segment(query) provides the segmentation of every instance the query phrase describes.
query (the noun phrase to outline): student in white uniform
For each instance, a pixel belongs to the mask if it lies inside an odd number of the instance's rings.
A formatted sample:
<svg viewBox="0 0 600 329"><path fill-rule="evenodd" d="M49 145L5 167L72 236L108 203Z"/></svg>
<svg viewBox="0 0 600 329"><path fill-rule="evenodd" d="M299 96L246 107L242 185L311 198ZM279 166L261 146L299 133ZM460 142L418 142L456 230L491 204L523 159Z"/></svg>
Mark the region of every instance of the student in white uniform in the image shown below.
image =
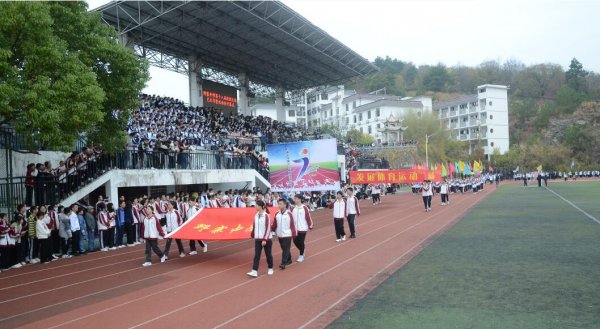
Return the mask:
<svg viewBox="0 0 600 329"><path fill-rule="evenodd" d="M307 231L313 229L313 224L308 207L303 204L303 199L302 195L298 194L294 198L294 205L291 209L295 226L297 231L297 235L293 240L294 245L298 248L300 254L296 262L304 262L305 246L305 242Z"/></svg>
<svg viewBox="0 0 600 329"><path fill-rule="evenodd" d="M272 222L264 201L258 201L255 207L257 212L254 218L253 226L251 236L254 240L255 252L252 270L246 274L254 278L258 277L258 273L260 258L263 249L264 249L268 268L267 274L272 276L273 272L272 241L272 233L271 235Z"/></svg>

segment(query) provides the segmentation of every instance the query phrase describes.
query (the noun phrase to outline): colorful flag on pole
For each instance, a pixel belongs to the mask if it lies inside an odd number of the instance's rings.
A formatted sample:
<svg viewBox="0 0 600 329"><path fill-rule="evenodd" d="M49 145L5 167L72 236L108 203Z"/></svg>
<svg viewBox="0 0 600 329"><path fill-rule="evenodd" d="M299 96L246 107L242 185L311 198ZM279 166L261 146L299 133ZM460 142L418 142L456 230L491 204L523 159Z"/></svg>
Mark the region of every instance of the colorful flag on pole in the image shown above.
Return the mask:
<svg viewBox="0 0 600 329"><path fill-rule="evenodd" d="M460 173L463 173L464 175L465 171L465 167L466 167L464 162L461 160L460 159L459 164Z"/></svg>
<svg viewBox="0 0 600 329"><path fill-rule="evenodd" d="M540 173L538 172L542 172L543 168L544 167L540 164L537 168L537 172Z"/></svg>
<svg viewBox="0 0 600 329"><path fill-rule="evenodd" d="M441 176L444 177L448 176L447 170L446 169L444 165L442 163L441 168Z"/></svg>
<svg viewBox="0 0 600 329"><path fill-rule="evenodd" d="M454 173L455 171L456 173L456 168L454 163L450 162L449 164L450 174Z"/></svg>

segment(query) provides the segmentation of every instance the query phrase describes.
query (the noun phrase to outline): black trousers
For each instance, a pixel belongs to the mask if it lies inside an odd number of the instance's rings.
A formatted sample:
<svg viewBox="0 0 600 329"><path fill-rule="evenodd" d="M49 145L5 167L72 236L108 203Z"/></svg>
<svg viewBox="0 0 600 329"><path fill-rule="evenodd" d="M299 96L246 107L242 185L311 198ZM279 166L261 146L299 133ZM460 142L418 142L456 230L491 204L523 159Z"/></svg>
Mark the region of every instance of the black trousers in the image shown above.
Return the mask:
<svg viewBox="0 0 600 329"><path fill-rule="evenodd" d="M378 193L376 194L372 194L372 201L373 203L380 202L380 194Z"/></svg>
<svg viewBox="0 0 600 329"><path fill-rule="evenodd" d="M80 231L74 231L72 232L71 245L71 250L72 254L77 254L80 252L79 247L80 247L79 243L80 237Z"/></svg>
<svg viewBox="0 0 600 329"><path fill-rule="evenodd" d="M108 241L105 240L104 242L105 244L108 243L108 247L111 248L115 247L116 231L116 227L112 227L107 230L108 234Z"/></svg>
<svg viewBox="0 0 600 329"><path fill-rule="evenodd" d="M430 208L431 208L431 202L432 196L430 195L428 196L424 196L422 197L423 199L424 206L426 210Z"/></svg>
<svg viewBox="0 0 600 329"><path fill-rule="evenodd" d="M145 246L146 246L145 251L145 257L146 262L151 262L151 251L155 251L153 252L160 258L162 258L164 254L163 253L158 246L158 242L154 239L155 240L146 239Z"/></svg>
<svg viewBox="0 0 600 329"><path fill-rule="evenodd" d="M165 247L164 254L168 256L172 242L174 240L175 240L176 244L177 244L178 250L180 254L184 252L184 250L182 242L180 239L170 239L166 239L166 243Z"/></svg>
<svg viewBox="0 0 600 329"><path fill-rule="evenodd" d="M344 229L344 219L342 218L334 218L334 222L336 238L339 239L346 235Z"/></svg>
<svg viewBox="0 0 600 329"><path fill-rule="evenodd" d="M136 233L135 231L136 225L134 224L126 224L126 226L127 244L129 245L133 244L136 237Z"/></svg>
<svg viewBox="0 0 600 329"><path fill-rule="evenodd" d="M69 245L69 239L61 238L60 237L61 242L62 254L65 255L68 253Z"/></svg>
<svg viewBox="0 0 600 329"><path fill-rule="evenodd" d="M189 244L191 252L192 251L196 251L196 247L195 242L197 241L193 240L190 240ZM204 243L202 240L198 240L198 243L200 247L204 248L205 244Z"/></svg>
<svg viewBox="0 0 600 329"><path fill-rule="evenodd" d="M441 202L443 203L447 203L449 199L448 196L448 194L440 194L441 196Z"/></svg>
<svg viewBox="0 0 600 329"><path fill-rule="evenodd" d="M46 239L38 239L38 240L40 247L40 262L43 263L51 261L52 258L51 253L51 246L50 241L47 237Z"/></svg>
<svg viewBox="0 0 600 329"><path fill-rule="evenodd" d="M291 255L291 249L292 237L282 237L284 238L279 238L279 243L282 250L282 259L281 264L283 265L287 265L292 264Z"/></svg>
<svg viewBox="0 0 600 329"><path fill-rule="evenodd" d="M355 222L356 214L348 214L347 217L347 219L349 227L350 233L351 235L355 235Z"/></svg>
<svg viewBox="0 0 600 329"><path fill-rule="evenodd" d="M51 233L51 239L52 253L55 254L60 254L60 242L61 238L60 238L58 230L52 230Z"/></svg>
<svg viewBox="0 0 600 329"><path fill-rule="evenodd" d="M108 246L108 241L109 239L108 234L109 236L109 231L107 230L100 230L98 231L99 233L100 249L102 249Z"/></svg>
<svg viewBox="0 0 600 329"><path fill-rule="evenodd" d="M293 238L293 242L296 247L297 248L298 248L300 255L304 255L305 248L305 244L306 232L298 232L296 237Z"/></svg>
<svg viewBox="0 0 600 329"><path fill-rule="evenodd" d="M271 240L267 240L265 245L263 248L262 244L262 240L255 240L255 253L253 261L253 265L252 269L256 271L258 270L259 266L260 259L262 251L264 248L267 264L269 269L273 268L272 246L272 242Z"/></svg>

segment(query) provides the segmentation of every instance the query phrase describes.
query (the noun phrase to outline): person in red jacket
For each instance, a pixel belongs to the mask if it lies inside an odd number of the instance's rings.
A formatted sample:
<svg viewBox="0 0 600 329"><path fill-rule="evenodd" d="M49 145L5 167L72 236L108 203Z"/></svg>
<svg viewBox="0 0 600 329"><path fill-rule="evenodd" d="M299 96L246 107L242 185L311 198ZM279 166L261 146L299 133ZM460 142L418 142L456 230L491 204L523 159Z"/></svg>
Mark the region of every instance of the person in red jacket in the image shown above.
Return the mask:
<svg viewBox="0 0 600 329"><path fill-rule="evenodd" d="M151 251L154 251L160 259L161 263L165 262L166 258L164 254L160 249L157 242L159 236L164 237L165 234L160 224L160 220L154 213L152 206L148 206L146 209L147 217L142 221L141 225L141 229L146 246L145 251L145 263L141 264L145 267L152 265L151 258Z"/></svg>
<svg viewBox="0 0 600 329"><path fill-rule="evenodd" d="M264 248L268 268L267 275L273 275L273 265L271 228L272 224L269 213L264 201L258 200L255 207L257 211L254 220L251 236L254 240L255 250L255 255L254 255L252 271L251 271L246 274L254 278L258 277L258 271L261 253Z"/></svg>
<svg viewBox="0 0 600 329"><path fill-rule="evenodd" d="M307 231L313 229L313 224L310 213L309 208L303 204L303 199L302 195L298 194L294 198L294 205L291 209L295 226L297 230L297 235L293 240L294 244L298 249L300 254L296 262L304 262L305 246L305 240Z"/></svg>

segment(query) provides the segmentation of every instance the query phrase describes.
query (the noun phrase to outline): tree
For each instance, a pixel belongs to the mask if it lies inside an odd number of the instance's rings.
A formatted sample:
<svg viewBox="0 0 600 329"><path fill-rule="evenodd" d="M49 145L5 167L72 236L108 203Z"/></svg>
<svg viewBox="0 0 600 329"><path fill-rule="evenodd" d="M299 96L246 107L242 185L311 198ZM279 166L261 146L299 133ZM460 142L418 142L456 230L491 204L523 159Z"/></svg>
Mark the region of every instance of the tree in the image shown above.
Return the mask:
<svg viewBox="0 0 600 329"><path fill-rule="evenodd" d="M430 68L428 73L424 77L423 81L423 85L427 90L434 91L444 91L449 81L449 76L446 67L441 63L437 65Z"/></svg>
<svg viewBox="0 0 600 329"><path fill-rule="evenodd" d="M88 13L86 2L2 2L0 6L0 99L0 124L8 124L27 137L28 148L32 149L39 148L71 150L78 138L85 136L89 143L100 144L106 151L113 152L123 148L126 141L124 128L129 116L129 110L138 105L138 95L148 79L147 63L141 60L131 51L119 45L117 35L114 29L102 23L100 13Z"/></svg>
<svg viewBox="0 0 600 329"><path fill-rule="evenodd" d="M343 136L339 127L335 125L328 124L324 124L320 126L320 133L323 134L327 134L337 139L338 141L343 142Z"/></svg>
<svg viewBox="0 0 600 329"><path fill-rule="evenodd" d="M365 134L356 129L351 129L347 132L346 137L346 141L347 141L354 144L360 144L362 145L373 144L375 141L374 137L368 134Z"/></svg>
<svg viewBox="0 0 600 329"><path fill-rule="evenodd" d="M586 81L585 79L588 74L583 68L583 66L576 58L572 58L569 68L565 74L566 83L577 92L585 92L585 87Z"/></svg>

